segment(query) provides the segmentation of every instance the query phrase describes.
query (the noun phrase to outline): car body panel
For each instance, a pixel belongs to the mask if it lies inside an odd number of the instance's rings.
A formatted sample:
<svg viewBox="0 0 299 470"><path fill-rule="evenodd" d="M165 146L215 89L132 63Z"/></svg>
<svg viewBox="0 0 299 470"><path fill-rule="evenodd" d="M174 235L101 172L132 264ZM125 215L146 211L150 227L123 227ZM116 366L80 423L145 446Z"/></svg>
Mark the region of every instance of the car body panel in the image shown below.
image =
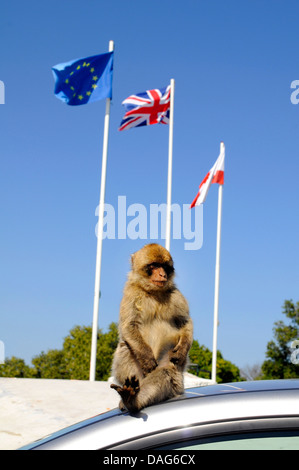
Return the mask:
<svg viewBox="0 0 299 470"><path fill-rule="evenodd" d="M54 434L21 449L53 450L64 449L74 450L107 449L143 449L200 436L213 435L232 428L234 433L259 427L261 429L276 429L278 425L281 429L286 428L299 429L299 379L289 380L259 381L212 385L186 389L183 396L143 409L137 414L130 414L116 409L82 422Z"/></svg>

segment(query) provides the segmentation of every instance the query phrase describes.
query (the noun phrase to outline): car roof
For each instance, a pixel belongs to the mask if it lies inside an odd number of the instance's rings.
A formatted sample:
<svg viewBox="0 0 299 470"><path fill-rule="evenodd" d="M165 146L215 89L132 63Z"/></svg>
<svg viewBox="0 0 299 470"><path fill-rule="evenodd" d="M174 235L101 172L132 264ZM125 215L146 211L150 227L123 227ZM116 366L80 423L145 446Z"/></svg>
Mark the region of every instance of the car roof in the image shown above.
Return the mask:
<svg viewBox="0 0 299 470"><path fill-rule="evenodd" d="M225 394L228 395L236 393L245 392L265 392L269 391L290 390L299 390L299 379L287 379L283 380L281 379L279 380L260 380L252 381L236 382L195 387L186 389L184 394L182 398L192 398L194 395L207 397L210 396ZM180 399L182 397L177 397Z"/></svg>
<svg viewBox="0 0 299 470"><path fill-rule="evenodd" d="M243 382L211 385L191 388L185 390L184 394L178 397L146 408L135 414L121 411L117 408L59 431L31 445L23 447L23 449L88 449L95 448L108 449L118 444L143 436L176 428L213 422L241 419L252 419L258 417L299 416L299 379L292 379L288 380L278 380Z"/></svg>

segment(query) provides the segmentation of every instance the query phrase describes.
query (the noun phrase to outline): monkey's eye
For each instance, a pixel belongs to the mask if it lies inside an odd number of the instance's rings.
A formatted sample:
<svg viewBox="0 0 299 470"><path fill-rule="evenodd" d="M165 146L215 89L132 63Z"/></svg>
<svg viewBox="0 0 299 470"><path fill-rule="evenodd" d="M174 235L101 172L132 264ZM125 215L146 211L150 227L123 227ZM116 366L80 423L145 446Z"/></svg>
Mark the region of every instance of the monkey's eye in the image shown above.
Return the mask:
<svg viewBox="0 0 299 470"><path fill-rule="evenodd" d="M155 263L152 263L149 265L150 269L153 269L161 267L162 265L158 263L154 262Z"/></svg>
<svg viewBox="0 0 299 470"><path fill-rule="evenodd" d="M145 268L144 268L148 276L151 276L153 269L154 269L161 266L159 263L153 263L146 265Z"/></svg>
<svg viewBox="0 0 299 470"><path fill-rule="evenodd" d="M149 276L152 274L152 270L156 268L162 267L165 271L167 275L168 276L174 272L174 268L166 263L164 264L153 262L145 267L145 269L147 273Z"/></svg>
<svg viewBox="0 0 299 470"><path fill-rule="evenodd" d="M174 267L167 264L163 265L163 267L165 271L168 276L174 272Z"/></svg>
<svg viewBox="0 0 299 470"><path fill-rule="evenodd" d="M147 275L150 276L151 276L152 272L152 271L154 267L151 263L150 265L147 265L143 268Z"/></svg>

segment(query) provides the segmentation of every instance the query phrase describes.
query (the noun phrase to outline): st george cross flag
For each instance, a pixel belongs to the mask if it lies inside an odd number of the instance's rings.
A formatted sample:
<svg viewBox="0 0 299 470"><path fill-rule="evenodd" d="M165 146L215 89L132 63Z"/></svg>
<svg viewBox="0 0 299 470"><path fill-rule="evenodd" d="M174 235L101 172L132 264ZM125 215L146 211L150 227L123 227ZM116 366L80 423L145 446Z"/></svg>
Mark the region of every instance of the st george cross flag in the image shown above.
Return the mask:
<svg viewBox="0 0 299 470"><path fill-rule="evenodd" d="M132 95L125 99L122 103L125 107L126 112L123 118L119 128L120 131L134 127L139 127L158 123L165 124L169 124L170 106L170 92L171 86L160 89L147 90L147 91L143 93Z"/></svg>
<svg viewBox="0 0 299 470"><path fill-rule="evenodd" d="M56 97L70 105L80 105L107 98L112 98L113 57L114 51L81 59L77 59L69 62L56 65L52 69L55 81L55 88L54 92Z"/></svg>
<svg viewBox="0 0 299 470"><path fill-rule="evenodd" d="M224 171L225 151L225 147L223 142L221 142L220 151L219 156L214 165L204 178L199 187L199 191L192 203L190 207L191 208L201 204L205 201L209 188L212 183L217 183L223 185L224 183Z"/></svg>

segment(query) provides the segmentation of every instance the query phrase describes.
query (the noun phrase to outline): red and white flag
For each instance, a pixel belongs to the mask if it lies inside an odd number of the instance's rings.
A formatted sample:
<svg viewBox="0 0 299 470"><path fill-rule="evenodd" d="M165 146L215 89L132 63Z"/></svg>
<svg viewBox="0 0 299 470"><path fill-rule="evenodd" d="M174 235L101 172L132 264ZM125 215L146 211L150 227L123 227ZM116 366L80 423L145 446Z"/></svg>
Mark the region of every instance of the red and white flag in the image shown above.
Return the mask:
<svg viewBox="0 0 299 470"><path fill-rule="evenodd" d="M199 187L199 191L192 203L190 207L191 208L201 204L205 201L209 188L212 183L224 184L224 171L225 151L225 147L223 142L221 142L220 147L220 152L219 156L214 165L205 177L201 183Z"/></svg>

